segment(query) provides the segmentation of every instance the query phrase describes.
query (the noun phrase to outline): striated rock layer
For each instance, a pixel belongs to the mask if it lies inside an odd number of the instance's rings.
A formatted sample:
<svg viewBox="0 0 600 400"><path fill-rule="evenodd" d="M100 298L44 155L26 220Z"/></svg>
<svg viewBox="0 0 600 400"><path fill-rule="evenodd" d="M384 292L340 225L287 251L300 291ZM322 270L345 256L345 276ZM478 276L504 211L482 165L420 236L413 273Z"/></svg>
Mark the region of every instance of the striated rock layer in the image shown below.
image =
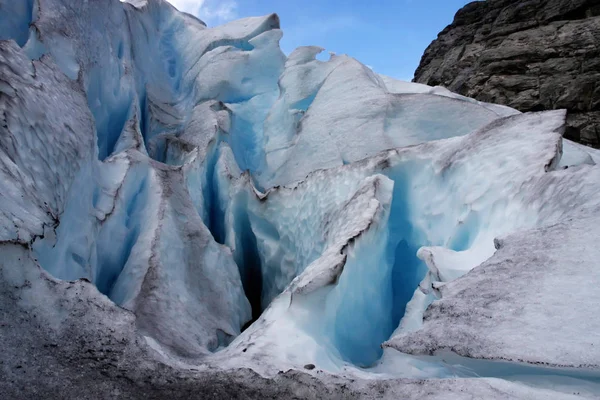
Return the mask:
<svg viewBox="0 0 600 400"><path fill-rule="evenodd" d="M565 137L597 148L600 144L600 0L489 0L471 3L458 11L452 24L445 28L426 50L415 73L414 81L430 85L441 85L455 92L483 101L504 104L524 112L558 109L568 109L568 126Z"/></svg>

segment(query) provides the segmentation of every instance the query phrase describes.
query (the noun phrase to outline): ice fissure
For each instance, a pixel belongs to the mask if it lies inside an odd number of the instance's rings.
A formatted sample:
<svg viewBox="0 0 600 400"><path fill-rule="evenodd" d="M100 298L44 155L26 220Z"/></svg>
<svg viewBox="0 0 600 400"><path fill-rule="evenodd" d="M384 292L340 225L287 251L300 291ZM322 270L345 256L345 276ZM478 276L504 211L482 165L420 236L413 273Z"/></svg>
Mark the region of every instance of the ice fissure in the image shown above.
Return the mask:
<svg viewBox="0 0 600 400"><path fill-rule="evenodd" d="M443 319L451 314L468 321L473 312L461 300L469 290L459 286L494 268L505 271L494 262L505 254L493 246L498 237L543 229L593 214L600 206L592 188L597 153L562 140L566 114L561 111L522 114L509 108L478 102L444 90L383 77L349 56L333 55L326 61L317 60L321 47L300 47L287 56L278 48L281 34L277 15L247 18L213 28L159 0L133 3L105 0L77 4L62 0L40 0L18 3L0 0L0 242L24 244L35 261L56 279L85 282L133 315L135 328L164 362L204 363L221 368L250 367L269 377L284 369L312 365L319 370L356 376L430 378L473 375L508 376L503 367L451 357L422 357L446 349L478 359L490 347L499 352L492 359L515 360L498 350L515 351L499 337L468 339L482 347L472 350L455 345L467 334ZM495 294L478 312L507 299ZM568 369L574 359L548 362ZM587 379L584 374L558 373L576 379ZM445 326L433 326L431 320L441 320Z"/></svg>

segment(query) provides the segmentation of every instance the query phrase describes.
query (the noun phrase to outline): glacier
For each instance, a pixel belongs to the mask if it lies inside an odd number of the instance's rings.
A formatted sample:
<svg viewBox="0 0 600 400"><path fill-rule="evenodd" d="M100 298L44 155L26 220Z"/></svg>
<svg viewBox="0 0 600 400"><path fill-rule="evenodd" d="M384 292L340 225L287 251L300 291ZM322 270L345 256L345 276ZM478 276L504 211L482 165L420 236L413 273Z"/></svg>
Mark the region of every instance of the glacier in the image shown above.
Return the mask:
<svg viewBox="0 0 600 400"><path fill-rule="evenodd" d="M597 398L600 394L600 321L591 311L598 302L597 214L600 209L600 152L562 139L566 116L563 110L523 114L507 107L479 102L441 88L400 81L378 74L349 56L332 54L326 62L316 58L324 49L315 46L301 47L286 56L278 45L283 34L277 15L246 18L213 28L161 0L118 1L0 0L0 294L1 398L25 398L51 391L56 398L77 397L84 391L89 398L266 398Z"/></svg>

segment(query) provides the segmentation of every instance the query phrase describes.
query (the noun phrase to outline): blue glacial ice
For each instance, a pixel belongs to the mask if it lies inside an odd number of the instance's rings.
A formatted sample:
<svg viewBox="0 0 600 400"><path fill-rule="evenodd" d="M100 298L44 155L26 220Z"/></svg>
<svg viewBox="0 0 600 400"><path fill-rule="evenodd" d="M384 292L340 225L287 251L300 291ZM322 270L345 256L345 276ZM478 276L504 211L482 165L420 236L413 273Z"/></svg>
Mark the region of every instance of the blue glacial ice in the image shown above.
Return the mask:
<svg viewBox="0 0 600 400"><path fill-rule="evenodd" d="M597 213L597 152L562 139L564 111L522 114L506 107L478 102L445 90L383 77L349 56L335 55L325 62L315 58L324 49L304 46L285 56L278 46L282 33L277 15L247 18L214 28L160 0L125 2L105 0L80 4L64 0L0 1L0 241L26 247L44 269L60 280L86 279L113 302L135 314L137 331L157 345L164 356L228 368L250 367L265 375L310 364L326 371L360 376L445 377L462 375L434 352L455 348L438 337L455 322L479 339L480 331L459 318L454 321L437 313L438 326L427 321L447 296L459 296L451 288L471 278L471 285L493 285L493 281L472 279L481 264L494 259L499 237L539 229ZM569 358L529 359L531 347L515 353L513 341L494 347L483 341L477 352L455 351L462 356L537 363L564 368L586 365L597 372L598 364L579 362L580 348ZM495 377L495 368L475 362L465 367ZM591 294L581 307L592 304L598 294ZM569 347L566 336L554 351ZM582 174L590 185L574 182ZM461 339L460 327L453 327L454 337ZM527 332L534 339L544 328Z"/></svg>

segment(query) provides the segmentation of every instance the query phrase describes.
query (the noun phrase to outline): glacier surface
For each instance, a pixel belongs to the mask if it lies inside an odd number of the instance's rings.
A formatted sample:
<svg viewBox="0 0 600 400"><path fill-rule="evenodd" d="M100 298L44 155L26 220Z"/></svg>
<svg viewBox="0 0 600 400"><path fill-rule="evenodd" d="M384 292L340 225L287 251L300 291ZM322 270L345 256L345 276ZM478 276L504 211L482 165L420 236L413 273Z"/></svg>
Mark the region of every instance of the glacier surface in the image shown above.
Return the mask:
<svg viewBox="0 0 600 400"><path fill-rule="evenodd" d="M328 61L318 61L319 47L302 47L285 56L278 46L282 33L277 15L246 18L213 28L161 0L134 1L0 0L0 345L5 355L0 393L11 399L53 389L58 398L73 396L94 382L104 382L88 392L93 396L189 398L194 391L213 396L347 398L594 398L600 394L600 320L590 311L598 302L598 222L600 178L600 152L562 139L565 111L525 113L459 96L443 88L398 81L376 73L351 57L333 54Z"/></svg>

